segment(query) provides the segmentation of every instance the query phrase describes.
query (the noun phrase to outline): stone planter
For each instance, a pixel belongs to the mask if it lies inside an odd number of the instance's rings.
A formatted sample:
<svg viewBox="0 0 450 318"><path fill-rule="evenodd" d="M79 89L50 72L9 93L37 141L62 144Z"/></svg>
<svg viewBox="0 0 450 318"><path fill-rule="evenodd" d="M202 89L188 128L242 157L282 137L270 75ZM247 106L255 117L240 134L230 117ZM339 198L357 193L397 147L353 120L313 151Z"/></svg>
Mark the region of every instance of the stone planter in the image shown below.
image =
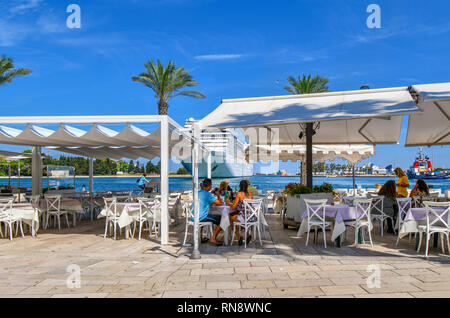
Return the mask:
<svg viewBox="0 0 450 318"><path fill-rule="evenodd" d="M283 223L285 228L289 225L298 227L302 220L302 216L306 209L306 205L304 199L318 200L319 199L327 199L327 204L331 204L334 200L333 193L312 193L310 194L303 194L294 196L288 195L287 198L287 211L283 219Z"/></svg>

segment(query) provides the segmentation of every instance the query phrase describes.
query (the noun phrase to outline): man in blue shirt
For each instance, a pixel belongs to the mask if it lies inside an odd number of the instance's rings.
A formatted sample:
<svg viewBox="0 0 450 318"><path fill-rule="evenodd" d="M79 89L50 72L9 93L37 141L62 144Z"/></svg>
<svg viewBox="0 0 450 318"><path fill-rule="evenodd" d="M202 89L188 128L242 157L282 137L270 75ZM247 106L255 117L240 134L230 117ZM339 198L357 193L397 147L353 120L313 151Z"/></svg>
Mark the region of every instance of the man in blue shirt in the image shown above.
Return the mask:
<svg viewBox="0 0 450 318"><path fill-rule="evenodd" d="M138 187L142 190L144 190L146 186L146 183L149 184L149 182L146 178L146 174L144 173L142 177L139 178L138 183Z"/></svg>
<svg viewBox="0 0 450 318"><path fill-rule="evenodd" d="M216 240L216 238L221 229L220 224L221 216L217 215L213 215L209 214L210 206L213 205L222 205L222 202L219 197L217 197L210 193L212 186L212 180L208 178L203 180L202 185L202 190L200 190L198 194L199 204L199 222L211 222L217 226L212 237L210 241L213 245L220 246L223 244Z"/></svg>

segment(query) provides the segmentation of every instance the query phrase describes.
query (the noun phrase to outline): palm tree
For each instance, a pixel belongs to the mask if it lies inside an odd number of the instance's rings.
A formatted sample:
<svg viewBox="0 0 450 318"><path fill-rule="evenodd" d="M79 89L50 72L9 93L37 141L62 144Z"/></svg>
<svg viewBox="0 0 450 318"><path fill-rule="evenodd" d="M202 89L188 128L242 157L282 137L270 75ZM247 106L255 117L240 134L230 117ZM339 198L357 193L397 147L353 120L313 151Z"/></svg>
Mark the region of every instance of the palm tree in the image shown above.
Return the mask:
<svg viewBox="0 0 450 318"><path fill-rule="evenodd" d="M171 60L166 67L158 60L157 63L150 61L144 64L146 71L137 76L133 76L132 79L135 82L140 82L153 90L157 98L159 98L158 105L158 115L167 115L168 107L168 101L177 96L187 96L200 99L206 98L201 92L187 90L185 91L179 91L183 88L196 86L198 84L183 66L177 68Z"/></svg>
<svg viewBox="0 0 450 318"><path fill-rule="evenodd" d="M309 74L307 78L304 74L301 78L299 75L298 80L291 76L287 79L291 86L285 86L285 90L293 94L307 94L316 93L329 92L329 89L327 85L330 81L326 78L318 76L312 77Z"/></svg>
<svg viewBox="0 0 450 318"><path fill-rule="evenodd" d="M0 86L1 86L6 83L11 83L13 78L17 76L27 75L31 73L31 70L27 68L22 68L18 69L14 68L13 59L11 58L6 58L5 56L1 56L0 59Z"/></svg>

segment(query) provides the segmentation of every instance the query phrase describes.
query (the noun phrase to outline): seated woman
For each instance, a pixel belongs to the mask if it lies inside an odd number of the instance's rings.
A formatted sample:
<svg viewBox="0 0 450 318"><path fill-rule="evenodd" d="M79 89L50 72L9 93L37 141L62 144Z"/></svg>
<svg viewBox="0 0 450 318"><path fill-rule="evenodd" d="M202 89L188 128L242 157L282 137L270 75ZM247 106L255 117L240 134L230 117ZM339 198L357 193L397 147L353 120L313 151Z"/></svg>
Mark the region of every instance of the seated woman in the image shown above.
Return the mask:
<svg viewBox="0 0 450 318"><path fill-rule="evenodd" d="M243 200L248 199L253 199L253 195L248 191L248 183L246 180L242 180L239 185L239 190L233 203L227 198L226 202L231 208L236 210L236 212L230 214L230 225L233 227L234 222L244 222L244 205ZM243 245L243 239L236 227L236 235L238 239L239 246ZM252 237L251 235L247 234L247 244L249 243Z"/></svg>
<svg viewBox="0 0 450 318"><path fill-rule="evenodd" d="M383 209L384 213L392 217L392 220L388 219L388 226L387 233L394 233L394 226L398 212L398 208L396 200L397 194L395 181L389 179L382 187L377 194L384 196Z"/></svg>
<svg viewBox="0 0 450 318"><path fill-rule="evenodd" d="M428 186L425 182L424 180L420 179L418 180L417 181L415 187L411 190L410 195L411 198L416 197L418 197L420 206L422 203L423 197L426 197L430 195Z"/></svg>

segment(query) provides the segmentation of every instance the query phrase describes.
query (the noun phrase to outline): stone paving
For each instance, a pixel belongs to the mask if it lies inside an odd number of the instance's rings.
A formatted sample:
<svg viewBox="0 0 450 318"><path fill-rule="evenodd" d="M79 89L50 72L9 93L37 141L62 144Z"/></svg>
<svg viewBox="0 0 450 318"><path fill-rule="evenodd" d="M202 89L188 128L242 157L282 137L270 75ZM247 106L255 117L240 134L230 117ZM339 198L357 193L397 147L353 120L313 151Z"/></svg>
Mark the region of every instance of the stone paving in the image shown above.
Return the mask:
<svg viewBox="0 0 450 318"><path fill-rule="evenodd" d="M170 245L160 246L156 238L150 238L145 230L140 241L135 238L125 240L122 236L116 241L110 238L103 239L104 220L83 221L75 228L41 231L37 237L14 238L12 242L6 239L0 239L0 297L196 297L258 298L277 297L450 297L450 256L435 248L431 248L429 260L423 257L424 247L418 255L414 250L414 238L408 244L408 238L402 239L399 247L395 246L396 237L391 234L380 237L378 226L373 229L374 248L364 244L356 248L351 244L354 233L350 230L347 240L342 248L332 246L328 233L328 249L323 248L321 236L318 243L305 247L305 238L297 238L295 229L283 229L278 215L271 214L266 216L270 226L262 248L253 241L247 249L233 245L218 247L207 244L201 244L202 259L190 260L191 247L180 247L185 229L182 224L170 228ZM68 288L67 281L70 275L67 267L75 263L80 269L80 288ZM378 287L373 272L367 270L376 265L380 272L380 279Z"/></svg>

